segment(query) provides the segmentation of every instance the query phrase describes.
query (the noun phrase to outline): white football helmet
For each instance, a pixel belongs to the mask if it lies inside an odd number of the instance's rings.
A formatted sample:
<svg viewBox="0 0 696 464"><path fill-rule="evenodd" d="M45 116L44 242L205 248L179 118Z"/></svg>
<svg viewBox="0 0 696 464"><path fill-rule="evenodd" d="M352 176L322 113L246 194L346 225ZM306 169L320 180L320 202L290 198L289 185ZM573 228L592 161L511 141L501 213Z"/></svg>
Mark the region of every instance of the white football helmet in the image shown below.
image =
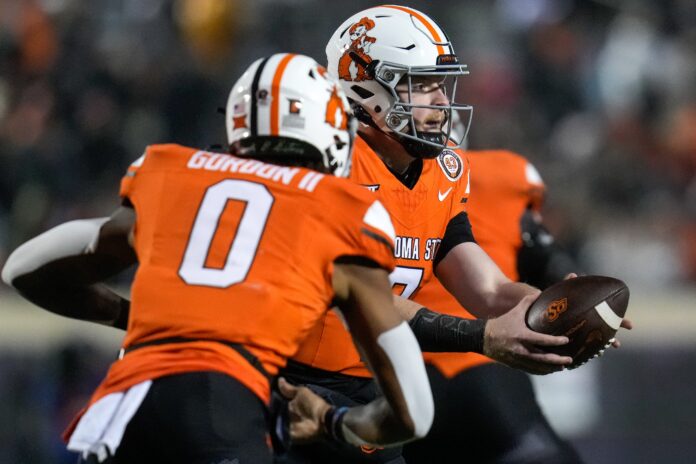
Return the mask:
<svg viewBox="0 0 696 464"><path fill-rule="evenodd" d="M414 157L434 157L444 148L453 144L459 147L465 140L471 120L473 109L470 105L455 103L457 77L469 74L465 65L459 64L451 43L443 30L429 17L415 9L394 5L384 5L364 10L350 17L334 33L326 47L329 72L339 78L358 118L386 133L395 136ZM450 101L448 105L415 105L411 100L414 79L425 78L434 79ZM417 132L412 110L416 108L437 109L444 112L443 123L439 132ZM452 112L460 112L462 121L466 121L466 130L453 142L449 142L452 130ZM396 89L397 84L408 86L407 98L401 98Z"/></svg>
<svg viewBox="0 0 696 464"><path fill-rule="evenodd" d="M229 95L226 110L226 126L228 141L235 155L254 157L284 164L294 160L315 161L320 163L335 175L345 177L349 175L353 141L357 125L345 95L339 83L327 73L326 69L314 60L304 55L281 53L255 61L234 85Z"/></svg>

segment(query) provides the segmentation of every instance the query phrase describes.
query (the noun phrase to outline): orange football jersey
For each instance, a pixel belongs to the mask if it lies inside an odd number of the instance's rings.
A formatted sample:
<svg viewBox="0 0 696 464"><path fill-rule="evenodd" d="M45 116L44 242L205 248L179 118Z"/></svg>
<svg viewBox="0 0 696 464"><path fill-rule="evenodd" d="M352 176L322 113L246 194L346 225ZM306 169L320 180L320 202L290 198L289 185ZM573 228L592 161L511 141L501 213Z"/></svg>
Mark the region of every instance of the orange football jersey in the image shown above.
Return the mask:
<svg viewBox="0 0 696 464"><path fill-rule="evenodd" d="M353 155L353 161L350 180L376 192L380 200L390 212L396 234L394 254L397 266L390 278L394 287L394 292L408 298L417 299L421 288L435 278L433 274L433 261L450 219L466 209L469 187L469 166L466 158L451 150L446 150L435 159L424 159L422 173L412 190L407 187L391 173L375 152L361 138L357 138ZM324 315L309 337L303 343L294 360L324 370L362 377L370 376L340 319L333 311Z"/></svg>
<svg viewBox="0 0 696 464"><path fill-rule="evenodd" d="M506 151L466 151L471 167L471 193L468 205L468 214L477 243L482 247L510 279L518 281L517 264L517 255L522 245L522 237L520 221L527 208L540 209L544 194L544 184L534 167L524 158L514 153ZM418 294L417 301L432 310L462 317L473 318L435 278ZM447 376L451 377L466 368L493 361L483 355L472 353L426 353L425 358Z"/></svg>
<svg viewBox="0 0 696 464"><path fill-rule="evenodd" d="M183 337L200 341L146 346L130 352L112 366L92 401L112 392L122 390L147 379L193 371L219 371L234 377L267 402L270 396L268 380L236 351L211 339L240 343L259 360L267 372L274 375L329 307L333 298L332 275L334 260L342 256L362 256L391 272L393 268L393 229L387 212L374 195L349 181L303 168L273 165L254 160L173 145L154 145L131 167L122 182L121 194L133 204L136 214L134 244L139 264L132 288L131 312L124 347L162 338Z"/></svg>

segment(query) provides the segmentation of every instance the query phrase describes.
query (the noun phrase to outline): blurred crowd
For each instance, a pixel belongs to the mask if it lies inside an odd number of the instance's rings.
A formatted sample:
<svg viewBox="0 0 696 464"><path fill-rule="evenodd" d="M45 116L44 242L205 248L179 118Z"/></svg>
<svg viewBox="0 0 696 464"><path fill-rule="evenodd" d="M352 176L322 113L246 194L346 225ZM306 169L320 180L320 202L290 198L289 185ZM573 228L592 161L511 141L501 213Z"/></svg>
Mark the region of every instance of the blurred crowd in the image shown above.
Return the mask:
<svg viewBox="0 0 696 464"><path fill-rule="evenodd" d="M548 226L589 272L614 274L642 285L671 285L696 280L696 1L586 0L445 0L437 2L412 1L407 4L427 12L447 30L462 61L469 64L471 74L458 89L475 108L469 148L507 148L527 156L538 168L550 188L545 213ZM0 0L0 265L16 245L51 226L73 218L107 214L118 205L118 181L125 168L151 143L170 142L206 147L224 143L223 118L215 110L225 104L229 85L252 59L278 51L298 51L323 61L325 41L346 16L372 3L364 1L337 2L329 9L321 0L57 0Z"/></svg>

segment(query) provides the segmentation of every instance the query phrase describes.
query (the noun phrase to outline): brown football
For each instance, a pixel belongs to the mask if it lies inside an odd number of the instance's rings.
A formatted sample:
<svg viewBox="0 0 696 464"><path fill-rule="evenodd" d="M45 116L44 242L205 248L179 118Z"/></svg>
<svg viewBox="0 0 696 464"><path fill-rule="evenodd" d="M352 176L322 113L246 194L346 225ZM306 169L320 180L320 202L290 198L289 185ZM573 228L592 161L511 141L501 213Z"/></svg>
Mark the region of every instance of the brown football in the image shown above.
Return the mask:
<svg viewBox="0 0 696 464"><path fill-rule="evenodd" d="M544 348L548 351L573 358L573 362L569 369L577 367L603 352L610 344L626 312L629 299L629 289L623 281L614 278L601 276L582 276L557 283L543 291L527 311L526 322L529 328L540 333L567 336L570 340L567 345Z"/></svg>

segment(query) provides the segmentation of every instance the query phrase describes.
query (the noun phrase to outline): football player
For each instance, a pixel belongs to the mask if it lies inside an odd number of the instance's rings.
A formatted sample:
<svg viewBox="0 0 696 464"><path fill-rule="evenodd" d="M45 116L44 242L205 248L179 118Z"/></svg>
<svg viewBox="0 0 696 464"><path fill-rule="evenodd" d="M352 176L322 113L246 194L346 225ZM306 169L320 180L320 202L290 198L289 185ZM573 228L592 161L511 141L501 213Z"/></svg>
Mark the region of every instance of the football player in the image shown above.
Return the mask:
<svg viewBox="0 0 696 464"><path fill-rule="evenodd" d="M413 9L393 4L363 10L348 19L337 29L327 45L328 71L338 75L360 122L359 133L354 154L351 180L375 192L390 211L396 230L395 254L397 267L390 277L395 293L403 297L418 300L420 291L436 277L457 300L456 306L464 305L477 315L491 319L469 320L462 317L438 314L416 303L400 299L396 302L409 320L424 351L480 352L506 364L540 374L561 370L571 359L542 352L539 346L564 344L568 338L543 336L528 329L524 321L525 312L540 290L507 278L475 241L467 214L470 183L468 160L458 148L466 133L458 141L450 142L454 112L463 112L465 122L470 120L471 107L456 103L457 79L467 74L466 67L459 63L447 36L432 19ZM338 317L326 314L286 368L285 374L295 382L306 384L336 404L361 404L374 397L378 393ZM295 447L287 461L292 462L403 462L398 451L363 448L360 453L329 443L321 446ZM350 32L357 23L362 31L357 39ZM369 54L365 49L366 37L370 38Z"/></svg>
<svg viewBox="0 0 696 464"><path fill-rule="evenodd" d="M531 381L526 373L495 362L478 353L425 353L426 365L436 401L436 414L433 427L427 438L404 448L404 456L409 463L447 462L465 450L467 459L473 462L508 463L577 463L581 461L574 449L554 432L537 403ZM545 186L535 167L520 155L504 150L466 151L473 173L467 211L477 242L510 279L530 282L542 288L560 280L577 269L571 259L553 243L553 238L542 225L540 211L544 198ZM437 281L433 280L419 292L418 302L433 310L472 318Z"/></svg>
<svg viewBox="0 0 696 464"><path fill-rule="evenodd" d="M360 408L334 408L307 389L280 382L281 392L294 399L289 404L292 436L299 442L325 436L354 445L385 446L424 436L432 421L433 403L420 351L410 328L394 310L387 273L393 269L394 230L387 211L372 193L340 177L349 175L354 126L342 88L313 60L302 55L278 54L254 62L233 87L227 104L227 132L233 156L175 145L153 145L129 168L121 184L122 207L111 218L66 222L17 248L8 261L1 277L29 300L56 313L128 329L119 358L67 433L68 448L78 452L86 462L152 463L272 462L266 419L271 379L334 301L385 394ZM139 265L132 288L132 304L119 297L100 282L137 261Z"/></svg>

